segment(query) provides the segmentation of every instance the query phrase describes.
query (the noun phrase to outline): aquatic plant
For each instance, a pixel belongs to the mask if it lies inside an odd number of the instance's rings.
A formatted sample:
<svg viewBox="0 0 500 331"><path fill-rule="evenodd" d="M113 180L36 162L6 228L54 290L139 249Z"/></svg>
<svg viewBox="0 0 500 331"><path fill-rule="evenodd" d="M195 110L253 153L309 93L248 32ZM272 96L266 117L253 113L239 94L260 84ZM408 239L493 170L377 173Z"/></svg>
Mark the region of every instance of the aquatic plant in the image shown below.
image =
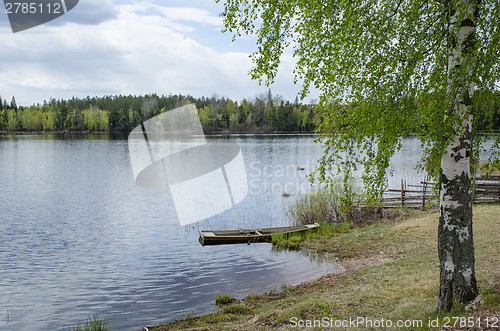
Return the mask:
<svg viewBox="0 0 500 331"><path fill-rule="evenodd" d="M99 318L97 315L92 316L94 317L89 317L86 323L83 327L80 324L75 327L70 328L69 331L111 331L111 327L109 326L107 321Z"/></svg>

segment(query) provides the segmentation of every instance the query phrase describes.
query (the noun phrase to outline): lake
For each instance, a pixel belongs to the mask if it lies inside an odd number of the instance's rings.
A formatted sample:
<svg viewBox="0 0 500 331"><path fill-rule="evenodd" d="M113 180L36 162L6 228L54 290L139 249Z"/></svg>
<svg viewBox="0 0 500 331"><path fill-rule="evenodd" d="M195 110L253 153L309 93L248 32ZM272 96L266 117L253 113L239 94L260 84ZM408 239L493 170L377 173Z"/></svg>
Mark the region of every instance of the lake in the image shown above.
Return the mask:
<svg viewBox="0 0 500 331"><path fill-rule="evenodd" d="M236 142L242 149L248 180L248 196L233 209L204 221L183 227L179 223L170 193L167 188L148 189L136 185L131 168L126 137L106 135L75 135L45 134L41 135L0 135L0 330L65 330L95 315L107 320L114 330L140 329L144 326L165 322L192 312L201 313L215 310L215 293L226 292L241 298L246 294L275 289L284 284L295 284L333 272L339 272L339 268L316 257L294 252L274 250L270 244L209 246L203 247L198 243L198 229L219 229L282 226L290 224L285 211L291 203L308 189L308 180L305 175L312 170L321 154L321 146L313 143L314 135L239 135L206 137L212 143ZM395 173L389 182L395 188L402 177L412 184L425 178L412 170L420 153L420 142L409 137L391 163ZM285 191L291 196L282 196Z"/></svg>

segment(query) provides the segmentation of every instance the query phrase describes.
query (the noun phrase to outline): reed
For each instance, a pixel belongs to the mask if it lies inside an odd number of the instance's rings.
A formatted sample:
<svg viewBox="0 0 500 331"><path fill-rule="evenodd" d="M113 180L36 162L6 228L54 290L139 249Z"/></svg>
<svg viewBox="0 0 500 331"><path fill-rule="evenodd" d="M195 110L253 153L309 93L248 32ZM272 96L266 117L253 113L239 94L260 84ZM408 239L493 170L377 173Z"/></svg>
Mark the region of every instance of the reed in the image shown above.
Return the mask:
<svg viewBox="0 0 500 331"><path fill-rule="evenodd" d="M69 331L111 331L111 327L109 326L107 321L103 319L101 319L96 315L95 314L92 318L90 317L88 318L86 323L84 326L78 325L75 327L69 328Z"/></svg>
<svg viewBox="0 0 500 331"><path fill-rule="evenodd" d="M345 222L361 225L370 224L373 219L380 219L383 214L380 201L369 200L368 195L358 182L353 177L339 177L329 187L321 187L300 197L288 210L287 215L293 223L298 225L324 222L331 224Z"/></svg>

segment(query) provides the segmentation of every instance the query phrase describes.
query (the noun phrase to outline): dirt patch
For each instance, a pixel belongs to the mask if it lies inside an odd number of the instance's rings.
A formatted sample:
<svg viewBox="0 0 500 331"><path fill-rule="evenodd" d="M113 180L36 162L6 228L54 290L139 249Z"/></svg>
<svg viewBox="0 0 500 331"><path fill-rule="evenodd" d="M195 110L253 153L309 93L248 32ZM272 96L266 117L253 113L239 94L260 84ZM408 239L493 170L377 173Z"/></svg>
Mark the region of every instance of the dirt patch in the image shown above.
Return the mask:
<svg viewBox="0 0 500 331"><path fill-rule="evenodd" d="M329 283L334 282L341 277L346 277L348 274L368 266L375 266L382 265L386 263L393 262L401 258L402 257L393 257L383 254L378 255L374 255L367 257L357 257L353 258L337 259L333 262L340 267L340 272L334 273L330 273L326 275L304 282L294 287L297 290L306 290L322 283Z"/></svg>
<svg viewBox="0 0 500 331"><path fill-rule="evenodd" d="M398 258L391 257L384 254L380 254L382 255L377 255L365 257L347 258L341 260L337 262L343 268L345 272L355 271L364 267L369 266L375 266L384 264L390 262L396 261Z"/></svg>

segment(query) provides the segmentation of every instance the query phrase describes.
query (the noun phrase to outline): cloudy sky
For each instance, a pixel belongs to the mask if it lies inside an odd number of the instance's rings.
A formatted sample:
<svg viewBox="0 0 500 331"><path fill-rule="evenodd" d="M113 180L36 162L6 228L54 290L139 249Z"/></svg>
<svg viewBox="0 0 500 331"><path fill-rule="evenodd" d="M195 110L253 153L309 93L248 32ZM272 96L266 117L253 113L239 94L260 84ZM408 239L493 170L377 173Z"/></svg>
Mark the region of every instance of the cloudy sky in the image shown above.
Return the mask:
<svg viewBox="0 0 500 331"><path fill-rule="evenodd" d="M9 102L14 95L18 105L29 105L53 98L63 98L110 95L142 95L150 93L165 94L189 94L196 97L217 95L239 100L252 98L268 89L249 78L248 72L252 64L248 56L255 48L255 38L249 37L232 42L231 35L222 33L222 19L218 16L224 7L212 0L81 0L76 7L64 15L46 24L13 34L5 10L0 15L0 96ZM276 82L271 88L274 94L280 94L292 102L301 88L293 83L293 62L289 57L282 65Z"/></svg>

